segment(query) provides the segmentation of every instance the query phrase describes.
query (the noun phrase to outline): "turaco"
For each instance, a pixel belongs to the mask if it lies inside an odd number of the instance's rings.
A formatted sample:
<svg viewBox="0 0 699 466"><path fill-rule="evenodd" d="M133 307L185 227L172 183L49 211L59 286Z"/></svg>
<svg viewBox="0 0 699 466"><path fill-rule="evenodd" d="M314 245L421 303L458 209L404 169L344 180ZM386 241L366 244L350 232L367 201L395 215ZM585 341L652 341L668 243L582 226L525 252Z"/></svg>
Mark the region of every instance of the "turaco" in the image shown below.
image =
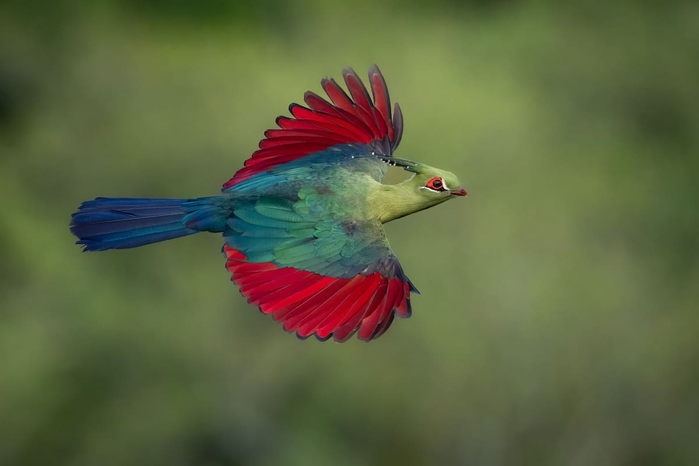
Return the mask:
<svg viewBox="0 0 699 466"><path fill-rule="evenodd" d="M349 95L332 78L320 81L329 101L310 91L303 96L308 107L291 104L291 117L277 117L278 128L266 131L258 149L223 187L221 195L191 199L99 198L84 202L72 217L70 229L86 251L132 248L202 232L222 233L225 243L223 249L233 281L248 300L302 339L313 335L320 340L346 341L354 334L364 341L378 338L390 327L395 315L408 318L411 314L410 294L418 292L403 271L385 236L383 224L466 194L456 176L450 172L393 156L403 134L403 117L398 103L391 112L389 93L380 69L373 65L368 74L372 97L353 69L344 69L343 76ZM382 184L389 164L414 173L410 179L395 185Z"/></svg>

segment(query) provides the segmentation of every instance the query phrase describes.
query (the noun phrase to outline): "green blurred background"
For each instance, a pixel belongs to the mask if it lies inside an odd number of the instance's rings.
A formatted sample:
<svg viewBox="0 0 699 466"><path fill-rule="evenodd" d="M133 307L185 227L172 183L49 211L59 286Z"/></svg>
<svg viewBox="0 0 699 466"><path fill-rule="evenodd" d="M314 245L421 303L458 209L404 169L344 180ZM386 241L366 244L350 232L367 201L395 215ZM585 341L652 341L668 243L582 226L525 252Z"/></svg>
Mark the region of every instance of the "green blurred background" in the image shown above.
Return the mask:
<svg viewBox="0 0 699 466"><path fill-rule="evenodd" d="M5 465L472 465L699 465L699 3L644 2L398 1L164 1L112 0L96 2L4 2L0 8L0 383L0 464ZM423 294L414 298L414 317L396 321L386 336L370 344L299 341L244 302L224 269L220 237L200 235L134 250L81 255L66 226L79 202L98 196L182 197L212 195L238 169L279 114L308 89L320 92L319 80L351 65L361 74L378 62L407 120L399 155L457 172L470 196L387 225L390 240L404 267Z"/></svg>

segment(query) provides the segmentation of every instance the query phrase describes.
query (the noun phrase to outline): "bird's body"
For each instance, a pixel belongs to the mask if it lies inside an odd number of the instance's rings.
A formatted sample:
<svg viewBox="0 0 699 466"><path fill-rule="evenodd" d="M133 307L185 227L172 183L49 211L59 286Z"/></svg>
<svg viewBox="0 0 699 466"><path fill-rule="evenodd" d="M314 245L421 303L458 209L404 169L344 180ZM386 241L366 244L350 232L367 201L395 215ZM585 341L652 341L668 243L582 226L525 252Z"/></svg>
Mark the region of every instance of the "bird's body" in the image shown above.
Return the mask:
<svg viewBox="0 0 699 466"><path fill-rule="evenodd" d="M397 314L402 317L410 316L410 292L418 292L403 271L386 238L382 224L465 194L454 174L391 156L402 136L402 115L397 104L392 119L387 88L377 67L371 67L369 75L375 100L369 99L366 89L353 71L345 69L345 77L352 99L333 80L322 80L332 104L309 92L305 96L310 108L290 106L295 119L279 117L280 130L268 130L259 150L224 187L221 195L195 199L100 198L85 202L73 216L71 230L87 251L130 248L205 231L224 234L224 251L232 278L250 302L283 323L285 329L305 338L313 334L322 341L333 335L336 341L344 341L357 331L361 339L370 340L383 334ZM388 165L396 165L414 173L411 179L396 185L382 184Z"/></svg>

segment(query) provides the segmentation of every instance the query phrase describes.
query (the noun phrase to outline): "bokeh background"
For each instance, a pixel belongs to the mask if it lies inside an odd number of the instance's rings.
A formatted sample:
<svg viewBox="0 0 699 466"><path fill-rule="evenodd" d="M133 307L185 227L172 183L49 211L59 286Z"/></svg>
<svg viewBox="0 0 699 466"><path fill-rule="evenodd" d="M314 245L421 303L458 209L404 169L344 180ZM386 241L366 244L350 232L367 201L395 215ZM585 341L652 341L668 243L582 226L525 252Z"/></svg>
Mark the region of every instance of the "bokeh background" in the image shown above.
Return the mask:
<svg viewBox="0 0 699 466"><path fill-rule="evenodd" d="M0 7L0 465L437 465L682 465L699 464L699 6L697 2L416 1L173 1L27 2L9 0ZM423 295L414 298L414 315L371 344L300 341L248 305L229 281L217 236L199 235L135 250L81 254L67 228L70 214L84 200L99 196L188 197L215 194L255 148L265 129L308 89L320 92L319 80L353 65L361 75L378 62L407 120L399 155L457 172L470 196L387 225L393 248Z"/></svg>

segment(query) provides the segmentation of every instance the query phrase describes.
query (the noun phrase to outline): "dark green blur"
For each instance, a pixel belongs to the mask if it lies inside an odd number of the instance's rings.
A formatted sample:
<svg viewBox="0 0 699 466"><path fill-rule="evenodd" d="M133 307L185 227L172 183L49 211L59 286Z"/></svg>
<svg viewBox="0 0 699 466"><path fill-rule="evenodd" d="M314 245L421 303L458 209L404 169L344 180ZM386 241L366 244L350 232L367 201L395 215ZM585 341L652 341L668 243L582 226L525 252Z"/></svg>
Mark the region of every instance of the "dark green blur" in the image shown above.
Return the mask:
<svg viewBox="0 0 699 466"><path fill-rule="evenodd" d="M173 1L25 2L13 0L0 7L0 465L102 466L335 465L699 465L699 2L417 1ZM423 294L413 299L414 317L398 321L375 343L300 341L244 302L224 268L221 237L200 235L133 250L82 254L68 230L70 215L81 201L98 196L183 197L213 195L255 149L265 129L308 89L320 92L319 80L352 65L362 77L377 62L406 118L405 134L397 155L455 172L470 195L387 225L390 240L407 273Z"/></svg>

